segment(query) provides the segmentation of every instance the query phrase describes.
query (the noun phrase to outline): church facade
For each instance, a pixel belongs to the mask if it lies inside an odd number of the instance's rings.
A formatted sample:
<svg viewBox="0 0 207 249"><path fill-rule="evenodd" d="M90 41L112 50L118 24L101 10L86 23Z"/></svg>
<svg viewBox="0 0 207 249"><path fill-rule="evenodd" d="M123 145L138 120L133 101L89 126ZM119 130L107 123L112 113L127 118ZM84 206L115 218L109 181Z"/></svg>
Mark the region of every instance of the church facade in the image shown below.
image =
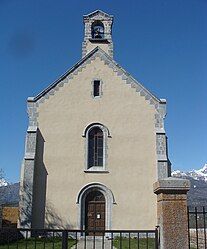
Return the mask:
<svg viewBox="0 0 207 249"><path fill-rule="evenodd" d="M98 10L84 16L84 40L82 46L82 59L57 80L35 97L29 97L27 101L29 121L25 145L25 153L22 165L20 195L20 227L35 228L105 229L153 229L156 225L156 197L153 192L153 183L160 179L170 176L170 165L167 153L167 144L164 126L164 120L166 113L166 101L156 97L113 60L112 26L114 17Z"/></svg>

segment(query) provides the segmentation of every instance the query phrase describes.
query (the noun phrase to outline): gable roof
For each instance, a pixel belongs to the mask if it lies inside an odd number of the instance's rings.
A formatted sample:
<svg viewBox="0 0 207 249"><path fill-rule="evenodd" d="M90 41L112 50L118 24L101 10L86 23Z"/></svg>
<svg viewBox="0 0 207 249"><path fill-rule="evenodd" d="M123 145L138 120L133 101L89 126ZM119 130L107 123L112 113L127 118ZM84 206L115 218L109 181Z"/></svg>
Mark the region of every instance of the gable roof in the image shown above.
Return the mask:
<svg viewBox="0 0 207 249"><path fill-rule="evenodd" d="M149 91L140 83L136 80L117 63L104 51L99 47L98 46L95 48L80 60L71 68L68 70L54 82L37 95L34 97L30 97L28 98L28 102L38 102L38 104L43 102L51 96L49 95L54 95L55 91L56 91L65 84L69 82L72 78L80 72L81 72L84 67L97 57L98 57L115 72L124 80L126 81L126 84L130 84L132 88L135 88L137 92L147 100L153 105L157 108L159 104L160 103L164 103L165 101L158 98Z"/></svg>
<svg viewBox="0 0 207 249"><path fill-rule="evenodd" d="M113 16L106 13L101 10L96 10L86 15L83 15L84 18L91 18L95 16L99 16L97 15L109 18L113 18Z"/></svg>

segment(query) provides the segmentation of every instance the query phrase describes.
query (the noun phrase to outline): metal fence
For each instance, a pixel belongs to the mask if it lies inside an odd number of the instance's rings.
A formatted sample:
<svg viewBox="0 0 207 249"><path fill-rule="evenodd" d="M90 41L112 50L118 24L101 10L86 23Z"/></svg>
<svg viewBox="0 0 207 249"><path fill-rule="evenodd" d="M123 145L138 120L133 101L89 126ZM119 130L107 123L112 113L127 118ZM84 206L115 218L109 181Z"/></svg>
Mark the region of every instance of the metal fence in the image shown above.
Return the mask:
<svg viewBox="0 0 207 249"><path fill-rule="evenodd" d="M197 207L191 208L193 207L188 207L188 222L189 242L189 249L207 249L207 233L206 229L207 219L207 208L203 207Z"/></svg>
<svg viewBox="0 0 207 249"><path fill-rule="evenodd" d="M83 230L70 230L48 229L0 229L0 249L67 249L71 248L74 249L128 249L158 249L158 230L108 230L102 231L98 230L94 231L94 230L89 231Z"/></svg>

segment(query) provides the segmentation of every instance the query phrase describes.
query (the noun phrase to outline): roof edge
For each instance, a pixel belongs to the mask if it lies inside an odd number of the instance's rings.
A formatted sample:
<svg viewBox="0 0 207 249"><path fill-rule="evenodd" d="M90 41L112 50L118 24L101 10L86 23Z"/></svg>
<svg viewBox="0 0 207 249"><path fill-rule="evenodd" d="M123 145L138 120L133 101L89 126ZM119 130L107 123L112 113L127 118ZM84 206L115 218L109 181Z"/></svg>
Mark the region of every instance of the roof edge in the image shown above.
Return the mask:
<svg viewBox="0 0 207 249"><path fill-rule="evenodd" d="M113 18L113 15L111 15L99 9L98 9L94 11L89 13L90 14L87 14L83 15L83 19L85 17L90 17L90 16L95 14L99 12L102 14L111 18Z"/></svg>
<svg viewBox="0 0 207 249"><path fill-rule="evenodd" d="M72 73L87 60L91 57L98 51L102 53L104 57L112 63L121 71L122 71L122 74L125 74L130 80L136 84L145 92L158 103L161 104L166 104L166 100L164 99L160 99L148 90L140 83L135 79L124 69L110 56L98 46L95 48L87 54L81 59L73 66L63 74L56 80L42 91L34 97L28 97L27 102L35 102L37 101L46 94L52 89L60 82L65 79L68 75Z"/></svg>
<svg viewBox="0 0 207 249"><path fill-rule="evenodd" d="M92 51L87 54L81 59L73 66L69 69L56 80L42 91L40 93L33 97L28 97L27 100L29 102L35 102L54 87L61 81L65 79L68 75L74 71L83 63L89 58L97 51L100 49L98 46L97 47L92 50Z"/></svg>
<svg viewBox="0 0 207 249"><path fill-rule="evenodd" d="M160 99L153 94L148 90L139 82L134 78L133 77L133 76L124 69L111 57L104 51L100 48L100 49L105 55L108 59L109 59L120 69L129 77L144 90L159 103L162 102L161 99ZM163 99L162 99L163 101L165 100Z"/></svg>

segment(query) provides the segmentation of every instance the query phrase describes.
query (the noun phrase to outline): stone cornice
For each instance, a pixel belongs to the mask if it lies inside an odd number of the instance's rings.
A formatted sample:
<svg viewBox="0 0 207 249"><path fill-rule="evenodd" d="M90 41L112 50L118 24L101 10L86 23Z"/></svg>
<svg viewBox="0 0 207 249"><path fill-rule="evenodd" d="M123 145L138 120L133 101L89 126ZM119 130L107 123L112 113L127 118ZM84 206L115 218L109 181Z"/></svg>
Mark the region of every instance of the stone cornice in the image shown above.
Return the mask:
<svg viewBox="0 0 207 249"><path fill-rule="evenodd" d="M168 178L161 179L155 183L153 184L154 192L155 193L157 194L162 193L167 193L182 192L186 193L190 188L190 181L186 179L182 179L171 177L166 177Z"/></svg>

